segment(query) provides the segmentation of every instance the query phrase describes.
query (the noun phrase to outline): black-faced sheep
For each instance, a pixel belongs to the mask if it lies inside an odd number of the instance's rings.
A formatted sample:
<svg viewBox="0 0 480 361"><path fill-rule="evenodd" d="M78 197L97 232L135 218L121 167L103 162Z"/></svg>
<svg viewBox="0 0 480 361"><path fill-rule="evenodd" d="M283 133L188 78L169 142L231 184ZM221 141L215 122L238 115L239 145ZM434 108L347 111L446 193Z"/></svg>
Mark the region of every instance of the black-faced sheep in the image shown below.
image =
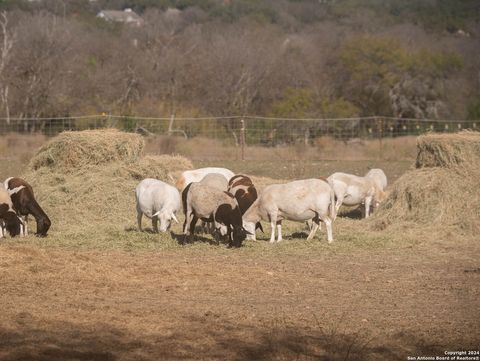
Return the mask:
<svg viewBox="0 0 480 361"><path fill-rule="evenodd" d="M28 234L27 218L30 214L35 218L37 226L36 235L41 237L45 237L51 225L50 219L37 202L34 196L33 190L30 184L29 184L23 179L15 177L12 177L5 180L4 185L7 190L10 191L22 186L24 187L17 192L11 194L11 199L13 204L13 208L16 212L18 216L22 218L23 223L22 230L23 236Z"/></svg>
<svg viewBox="0 0 480 361"><path fill-rule="evenodd" d="M216 231L223 236L228 235L230 246L240 247L247 234L242 225L242 216L237 202L233 195L225 191L222 191L213 187L201 184L197 182L193 182L188 185L182 193L182 200L184 208L185 218L184 229L185 239L189 235L193 235L196 223L199 219L205 222L213 222Z"/></svg>
<svg viewBox="0 0 480 361"><path fill-rule="evenodd" d="M21 233L22 222L17 215L13 207L12 201L8 191L4 187L3 185L0 185L0 237L4 237L4 227L13 238Z"/></svg>

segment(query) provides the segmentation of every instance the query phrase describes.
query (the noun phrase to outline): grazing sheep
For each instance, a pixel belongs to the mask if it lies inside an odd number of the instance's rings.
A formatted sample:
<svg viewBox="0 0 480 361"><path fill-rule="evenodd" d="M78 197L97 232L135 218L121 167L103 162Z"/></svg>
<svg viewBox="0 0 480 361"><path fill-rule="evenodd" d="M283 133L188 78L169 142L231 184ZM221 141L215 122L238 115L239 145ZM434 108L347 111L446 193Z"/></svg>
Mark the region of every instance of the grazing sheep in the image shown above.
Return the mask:
<svg viewBox="0 0 480 361"><path fill-rule="evenodd" d="M178 190L174 187L164 182L154 179L148 178L141 181L135 189L136 197L137 221L139 230L142 231L142 216L144 215L152 219L152 227L155 232L159 232L158 225L158 221L160 221L160 231L165 232L170 228L172 220L178 223L175 213L181 208L181 199Z"/></svg>
<svg viewBox="0 0 480 361"><path fill-rule="evenodd" d="M22 235L28 235L28 215L31 214L35 218L37 227L35 235L41 237L46 237L51 224L50 219L40 206L36 200L31 185L21 178L11 177L5 180L4 185L9 192L12 192L16 189L20 189L16 192L11 194L11 199L13 204L13 208L22 220Z"/></svg>
<svg viewBox="0 0 480 361"><path fill-rule="evenodd" d="M269 221L271 225L271 234L270 243L275 242L275 226L277 226L278 232L277 242L282 241L281 225L284 219L301 222L313 220L313 225L307 240L312 239L319 227L320 220L326 224L327 234L327 238L329 243L333 242L332 227L332 223L336 215L334 193L328 182L321 179L308 179L290 182L285 184L275 184L267 186L260 194L258 198L246 212L243 217L244 224L244 228L253 234L254 239L255 224L261 220Z"/></svg>
<svg viewBox="0 0 480 361"><path fill-rule="evenodd" d="M183 191L187 185L193 182L198 182L202 180L207 174L212 173L217 173L221 174L226 178L227 182L230 178L234 176L234 173L230 170L225 168L213 167L208 167L204 168L197 169L184 171L179 178L176 183L176 187L181 191Z"/></svg>
<svg viewBox="0 0 480 361"><path fill-rule="evenodd" d="M228 182L224 175L217 173L209 173L203 177L199 183L203 185L210 186L217 189L221 191L227 191L228 186ZM201 221L201 226L205 234L206 233L211 233L214 231L213 222L207 222Z"/></svg>
<svg viewBox="0 0 480 361"><path fill-rule="evenodd" d="M228 184L228 191L235 196L239 205L242 216L246 211L254 202L257 198L257 191L252 181L248 176L242 175L236 175L231 178Z"/></svg>
<svg viewBox="0 0 480 361"><path fill-rule="evenodd" d="M374 168L375 169L370 169L365 175L365 177L372 179L375 183L378 189L379 189L384 192L385 192L387 185L387 178L383 170Z"/></svg>
<svg viewBox="0 0 480 361"><path fill-rule="evenodd" d="M228 181L225 177L225 176L219 173L210 173L206 175L199 181L200 184L212 187L222 191L227 191L228 187Z"/></svg>
<svg viewBox="0 0 480 361"><path fill-rule="evenodd" d="M385 199L385 194L370 177L361 177L345 173L337 172L328 177L328 181L332 186L337 199L336 204L336 209L337 213L342 204L353 206L363 204L365 205L365 218L369 217L370 211L370 207L376 208Z"/></svg>
<svg viewBox="0 0 480 361"><path fill-rule="evenodd" d="M229 246L240 247L247 234L243 228L242 221L242 216L237 202L233 195L229 193L207 185L203 185L198 182L193 182L188 185L182 193L182 201L185 215L184 232L185 238L194 233L196 223L199 219L205 222L213 222L216 232L223 236L228 235L229 242Z"/></svg>
<svg viewBox="0 0 480 361"><path fill-rule="evenodd" d="M0 238L3 238L5 235L5 229L13 238L21 233L22 222L17 215L13 207L12 201L8 191L4 187L3 185L0 185ZM24 188L16 189L16 192Z"/></svg>

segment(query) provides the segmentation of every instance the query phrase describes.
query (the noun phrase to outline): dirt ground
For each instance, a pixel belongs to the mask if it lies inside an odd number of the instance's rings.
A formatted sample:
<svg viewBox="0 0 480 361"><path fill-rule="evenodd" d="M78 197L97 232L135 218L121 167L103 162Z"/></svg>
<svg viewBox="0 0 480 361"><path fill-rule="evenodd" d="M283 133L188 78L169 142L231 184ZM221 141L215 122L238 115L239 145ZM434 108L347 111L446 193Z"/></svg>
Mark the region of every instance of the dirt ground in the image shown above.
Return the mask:
<svg viewBox="0 0 480 361"><path fill-rule="evenodd" d="M388 248L373 251L359 250L344 253L308 251L279 252L267 251L263 254L246 250L231 250L206 247L156 252L76 251L4 244L0 249L0 360L159 360L172 359L197 360L406 360L407 356L443 355L446 350L477 350L480 338L480 268L478 243L448 241Z"/></svg>
<svg viewBox="0 0 480 361"><path fill-rule="evenodd" d="M239 250L205 244L182 246L155 235L114 230L112 243L119 243L114 247L81 239L85 245L75 248L76 234L70 243L54 234L42 241L30 236L25 239L8 239L0 242L0 360L325 360L406 360L408 356L443 356L446 351L479 350L480 341L480 241L455 235L439 239L418 237L402 241L402 235L392 239L382 236L371 239L361 233L362 220L336 220L336 242L326 245L324 231L319 238L306 242L304 235L287 228L284 243L269 246L266 241L249 242ZM370 166L382 166L392 182L409 167L410 162L322 162L309 163L248 162L231 166L236 171L284 179L315 176L338 170L362 173ZM0 166L10 174L19 167L4 158ZM196 162L196 166L215 165Z"/></svg>

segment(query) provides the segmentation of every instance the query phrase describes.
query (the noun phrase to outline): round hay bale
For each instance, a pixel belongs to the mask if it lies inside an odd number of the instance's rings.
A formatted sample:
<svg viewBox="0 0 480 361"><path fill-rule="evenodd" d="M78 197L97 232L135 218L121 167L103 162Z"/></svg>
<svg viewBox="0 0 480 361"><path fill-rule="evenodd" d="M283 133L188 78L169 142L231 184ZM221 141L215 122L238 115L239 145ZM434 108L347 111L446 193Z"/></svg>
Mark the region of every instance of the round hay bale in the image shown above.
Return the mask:
<svg viewBox="0 0 480 361"><path fill-rule="evenodd" d="M466 131L454 134L431 134L419 136L417 140L417 152L416 168L431 167L455 167L460 165L470 167L476 163L480 162L480 132Z"/></svg>
<svg viewBox="0 0 480 361"><path fill-rule="evenodd" d="M139 134L126 133L111 129L105 129L103 130L69 131L60 133L41 148L37 154L30 160L29 169L36 170L45 167L59 171L67 172L87 166L98 165L115 161L132 162L137 161L142 154L144 146L144 140Z"/></svg>

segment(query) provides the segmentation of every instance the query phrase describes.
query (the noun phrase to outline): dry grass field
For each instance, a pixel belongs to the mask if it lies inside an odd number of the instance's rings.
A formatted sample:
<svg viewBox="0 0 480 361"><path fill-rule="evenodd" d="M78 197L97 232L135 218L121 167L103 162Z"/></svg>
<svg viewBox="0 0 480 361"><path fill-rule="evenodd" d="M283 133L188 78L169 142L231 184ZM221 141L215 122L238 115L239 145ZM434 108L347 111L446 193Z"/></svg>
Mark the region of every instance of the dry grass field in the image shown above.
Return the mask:
<svg viewBox="0 0 480 361"><path fill-rule="evenodd" d="M192 165L179 157L170 159L153 156L124 164L115 159L86 166L82 158L54 156L54 147L47 147L37 154L33 146L28 155L13 159L0 154L0 177L20 173L32 183L40 202L52 219L53 225L48 237L5 238L0 243L0 360L376 360L406 360L408 356L443 356L445 351L478 349L480 342L480 243L474 227L465 227L443 203L435 203L439 213L416 224L401 213L401 201L393 202L370 221L357 219L354 212L346 212L334 224L334 243L327 245L324 227L312 241L307 241L303 224L286 222L284 242L272 245L267 242L269 234L259 234L259 242L247 241L241 249L229 249L204 235L186 246L180 245L181 227L176 224L168 235L136 231L133 189L139 178L152 175L150 168L155 167L154 176L168 180L167 170L174 172ZM371 166L384 168L391 182L399 180L391 187L393 197L416 186L406 180L429 169L414 169L414 158L389 159L312 160L295 158L287 161L275 157L246 160L193 159L193 166L220 165L256 176L260 183L322 175L338 170L362 174ZM471 223L477 215L458 215ZM412 201L408 205L414 214L418 205ZM477 206L465 205L471 214ZM122 154L134 155L127 146Z"/></svg>

